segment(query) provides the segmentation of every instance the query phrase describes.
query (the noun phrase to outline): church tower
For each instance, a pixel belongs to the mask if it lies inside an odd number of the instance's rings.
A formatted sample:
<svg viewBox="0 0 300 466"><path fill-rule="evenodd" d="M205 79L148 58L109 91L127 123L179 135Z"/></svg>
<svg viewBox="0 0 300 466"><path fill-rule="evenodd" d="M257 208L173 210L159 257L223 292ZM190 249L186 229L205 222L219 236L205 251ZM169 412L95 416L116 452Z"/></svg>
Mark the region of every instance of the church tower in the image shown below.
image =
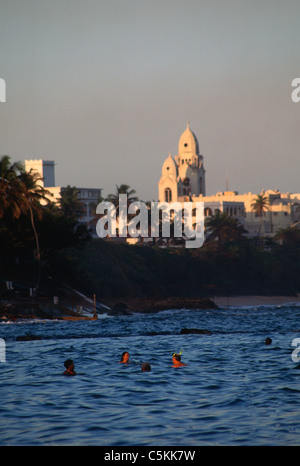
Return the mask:
<svg viewBox="0 0 300 466"><path fill-rule="evenodd" d="M203 164L203 157L199 151L199 145L196 137L189 127L189 123L187 123L187 127L180 137L178 147L178 153L173 159L170 154L163 164L162 171L162 175L159 182L159 202L170 202L188 200L192 200L193 196L197 197L201 195L205 196L205 172Z"/></svg>

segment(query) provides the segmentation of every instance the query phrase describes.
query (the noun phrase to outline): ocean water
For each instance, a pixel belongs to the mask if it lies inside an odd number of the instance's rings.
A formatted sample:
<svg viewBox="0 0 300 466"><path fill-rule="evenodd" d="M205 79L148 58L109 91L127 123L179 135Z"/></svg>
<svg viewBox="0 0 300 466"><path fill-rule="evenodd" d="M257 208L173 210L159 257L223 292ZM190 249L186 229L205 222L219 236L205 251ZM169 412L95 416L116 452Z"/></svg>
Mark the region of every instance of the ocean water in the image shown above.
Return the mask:
<svg viewBox="0 0 300 466"><path fill-rule="evenodd" d="M300 304L290 303L282 306L235 307L213 310L172 310L146 315L117 316L99 315L98 321L65 322L59 321L5 322L0 324L0 336L2 343L0 417L0 445L184 446L221 445L300 445L300 372L295 339L300 338ZM62 376L64 360L73 358L77 375L73 377ZM198 328L211 330L211 335L180 335L181 328ZM172 353L181 351L186 367L172 368ZM39 336L41 340L17 341L16 337L28 334ZM130 352L130 364L124 365L119 362L122 351ZM152 372L141 372L141 363L147 361L151 364ZM270 346L265 345L265 337L273 338Z"/></svg>

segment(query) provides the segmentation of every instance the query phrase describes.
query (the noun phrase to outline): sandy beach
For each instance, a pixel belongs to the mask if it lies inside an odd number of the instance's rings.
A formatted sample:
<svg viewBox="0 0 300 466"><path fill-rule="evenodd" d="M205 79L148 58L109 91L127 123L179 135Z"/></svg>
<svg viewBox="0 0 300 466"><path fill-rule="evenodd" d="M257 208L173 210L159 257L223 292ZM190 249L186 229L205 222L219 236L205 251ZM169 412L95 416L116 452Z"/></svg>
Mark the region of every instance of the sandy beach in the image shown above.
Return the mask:
<svg viewBox="0 0 300 466"><path fill-rule="evenodd" d="M215 297L211 298L214 303L218 306L222 307L237 306L274 305L279 305L283 304L288 303L300 302L300 293L295 296L239 296L219 297Z"/></svg>

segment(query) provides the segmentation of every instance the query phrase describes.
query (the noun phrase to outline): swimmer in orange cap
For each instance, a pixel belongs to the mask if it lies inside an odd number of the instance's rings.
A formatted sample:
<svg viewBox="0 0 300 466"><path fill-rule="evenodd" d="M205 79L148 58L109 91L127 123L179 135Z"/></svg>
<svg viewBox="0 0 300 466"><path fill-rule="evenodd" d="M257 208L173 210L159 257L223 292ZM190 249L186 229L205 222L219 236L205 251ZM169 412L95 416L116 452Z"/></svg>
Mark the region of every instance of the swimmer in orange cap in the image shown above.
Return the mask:
<svg viewBox="0 0 300 466"><path fill-rule="evenodd" d="M172 367L178 367L185 366L187 365L181 362L181 358L182 350L181 351L178 355L178 353L174 353L172 357L173 365Z"/></svg>

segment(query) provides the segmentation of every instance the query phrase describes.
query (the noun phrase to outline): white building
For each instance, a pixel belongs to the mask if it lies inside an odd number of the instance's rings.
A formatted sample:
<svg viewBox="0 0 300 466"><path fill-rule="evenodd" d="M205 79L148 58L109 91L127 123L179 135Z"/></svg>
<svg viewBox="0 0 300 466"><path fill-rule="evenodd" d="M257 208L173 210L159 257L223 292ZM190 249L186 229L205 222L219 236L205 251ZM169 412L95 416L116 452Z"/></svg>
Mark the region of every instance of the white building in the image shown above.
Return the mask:
<svg viewBox="0 0 300 466"><path fill-rule="evenodd" d="M38 173L43 180L40 184L51 193L50 200L57 203L59 202L64 187L59 187L55 186L55 165L54 161L38 159L32 160L25 160L24 166L26 171L32 170ZM89 223L94 217L94 213L95 205L97 205L102 196L102 188L77 188L78 190L78 197L84 206L84 216L79 219L82 223Z"/></svg>
<svg viewBox="0 0 300 466"><path fill-rule="evenodd" d="M235 191L219 192L211 196L205 196L205 173L203 161L203 157L200 153L198 141L195 135L190 129L188 124L186 129L180 137L178 147L178 154L173 158L170 153L163 163L161 177L158 184L159 202L183 202L187 201L198 202L204 202L206 216L214 215L217 211L226 213L237 218L251 237L258 234L273 235L281 228L287 228L300 220L300 194L281 193L277 190L268 190L260 193L267 197L268 207L262 218L258 217L253 210L252 204L257 198L257 194L249 193L240 195Z"/></svg>
<svg viewBox="0 0 300 466"><path fill-rule="evenodd" d="M178 155L173 159L170 153L168 157L163 164L162 173L159 183L159 202L172 202L180 201L182 197L194 195L194 196L205 195L205 173L203 161L203 157L199 151L199 145L196 137L192 132L187 123L187 128L181 135L178 146Z"/></svg>

